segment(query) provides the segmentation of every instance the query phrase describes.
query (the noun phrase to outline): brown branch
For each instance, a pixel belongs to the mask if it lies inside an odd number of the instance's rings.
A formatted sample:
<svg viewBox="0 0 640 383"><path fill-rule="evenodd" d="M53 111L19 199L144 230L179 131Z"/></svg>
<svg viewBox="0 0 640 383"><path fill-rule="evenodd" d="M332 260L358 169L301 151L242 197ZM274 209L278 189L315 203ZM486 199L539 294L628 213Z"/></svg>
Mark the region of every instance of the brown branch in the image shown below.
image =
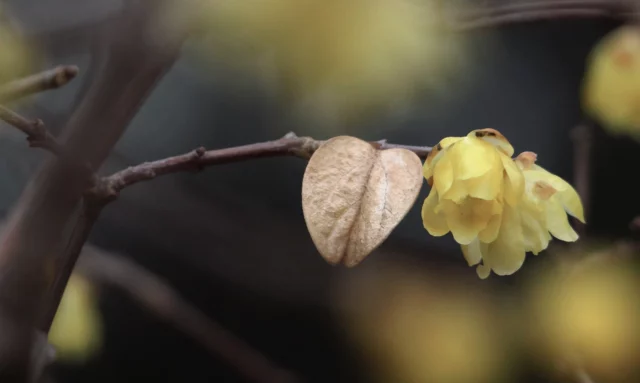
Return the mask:
<svg viewBox="0 0 640 383"><path fill-rule="evenodd" d="M56 155L61 156L63 153L63 146L45 129L44 124L41 119L29 120L13 111L5 107L0 105L0 119L11 125L26 134L30 146L35 147L42 148L51 152Z"/></svg>
<svg viewBox="0 0 640 383"><path fill-rule="evenodd" d="M267 358L183 299L177 291L159 277L131 261L119 256L103 253L88 246L78 263L78 271L91 279L116 286L126 291L140 303L202 345L213 355L229 364L248 381L259 383L290 383L298 381L293 374L272 364Z"/></svg>
<svg viewBox="0 0 640 383"><path fill-rule="evenodd" d="M63 253L68 235L67 228L76 223L78 208L87 184L87 176L63 161L50 160L45 163L30 183L14 208L0 239L0 327L2 331L0 338L0 381L24 383L29 377L29 357L34 328L48 329L50 323L37 323L51 308L44 300L56 277L64 271L56 269L74 254ZM100 63L100 70L83 100L74 112L61 136L68 154L83 164L88 162L98 168L123 133L140 106L178 57L181 43L186 36L183 28L176 28L176 38L168 43L148 38L151 31L158 31L158 15L164 1L132 2L119 14L116 24L104 34L105 60Z"/></svg>
<svg viewBox="0 0 640 383"><path fill-rule="evenodd" d="M452 28L460 31L537 21L564 19L607 18L619 20L626 20L634 17L636 9L633 1L615 0L548 0L544 1L534 1L513 4L509 3L478 10L466 10L459 12L458 16L452 24Z"/></svg>
<svg viewBox="0 0 640 383"><path fill-rule="evenodd" d="M185 171L195 171L209 166L227 163L267 157L294 156L308 159L324 141L316 140L310 137L298 137L294 133L290 133L277 140L270 141L229 148L212 150L207 151L203 148L199 148L188 153L151 162L143 163L123 170L106 177L93 189L92 194L106 200L114 200L120 191L124 188L143 181L150 180L162 175ZM409 150L415 153L421 158L425 159L431 149L430 147L413 146L390 144L384 140L370 143L382 150L394 148L401 148Z"/></svg>
<svg viewBox="0 0 640 383"><path fill-rule="evenodd" d="M0 102L12 101L23 98L30 95L48 90L55 89L64 86L76 77L79 71L78 66L61 66L21 79L10 82L0 86Z"/></svg>
<svg viewBox="0 0 640 383"><path fill-rule="evenodd" d="M76 170L87 178L88 185L92 187L96 178L93 174L93 169L89 163L84 164L64 149L64 147L45 127L43 121L39 119L30 120L7 108L0 104L0 119L19 130L27 135L27 140L31 148L40 148L50 152L55 155L68 166Z"/></svg>
<svg viewBox="0 0 640 383"><path fill-rule="evenodd" d="M104 203L87 198L83 202L80 213L80 216L74 226L70 237L63 252L66 256L60 258L55 268L59 271L54 280L46 298L47 306L44 313L44 317L40 321L43 325L43 330L48 333L52 324L66 287L68 281L75 267L77 261L94 225L101 213Z"/></svg>
<svg viewBox="0 0 640 383"><path fill-rule="evenodd" d="M593 128L587 123L582 123L574 128L571 132L571 138L573 142L574 160L573 159L574 182L577 191L582 200L584 211L585 220L588 221L591 208L591 171L592 166L591 161L593 145ZM582 236L586 235L586 225L574 218L577 232Z"/></svg>

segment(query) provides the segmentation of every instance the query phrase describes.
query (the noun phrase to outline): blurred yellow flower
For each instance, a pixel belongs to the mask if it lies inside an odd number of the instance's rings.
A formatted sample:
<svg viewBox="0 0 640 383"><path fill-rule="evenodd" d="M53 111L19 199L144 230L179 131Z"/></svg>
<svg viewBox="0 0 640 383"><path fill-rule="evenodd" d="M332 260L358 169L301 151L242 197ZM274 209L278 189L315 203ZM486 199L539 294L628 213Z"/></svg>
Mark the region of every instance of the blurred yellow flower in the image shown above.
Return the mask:
<svg viewBox="0 0 640 383"><path fill-rule="evenodd" d="M601 252L583 252L579 261L551 269L545 268L531 278L528 290L530 294L527 300L531 327L527 333L536 335L531 340L534 352L542 360L552 365L559 360L578 367L587 368L597 381L624 382L638 381L638 361L640 357L640 306L636 295L640 288L640 281L636 265L623 259L616 259L615 248Z"/></svg>
<svg viewBox="0 0 640 383"><path fill-rule="evenodd" d="M276 88L287 101L316 117L337 119L341 121L360 118L368 113L390 108L400 102L405 101L424 88L438 86L444 74L463 61L454 57L460 50L459 37L444 28L440 13L430 1L388 0L260 0L226 1L208 0L208 11L202 14L205 29L211 32L206 44L218 60L236 67L254 65L253 70L262 75L273 69Z"/></svg>
<svg viewBox="0 0 640 383"><path fill-rule="evenodd" d="M0 56L0 84L17 78L18 77L28 74L33 63L33 58L31 53L20 36L5 26L0 24L0 50L3 52ZM0 14L2 14L2 10L0 7Z"/></svg>
<svg viewBox="0 0 640 383"><path fill-rule="evenodd" d="M615 134L628 134L637 138L640 138L640 27L631 25L618 28L605 37L597 44L588 58L585 78L583 86L582 103L586 112L598 120L606 129Z"/></svg>
<svg viewBox="0 0 640 383"><path fill-rule="evenodd" d="M565 181L535 164L536 156L531 152L522 153L515 161L510 157L515 151L502 134L493 129L473 130L465 137L449 137L442 140L429 155L424 166L424 174L432 188L422 208L422 217L425 228L431 235L442 236L450 232L460 245L464 256L470 266L478 265L477 273L483 279L489 276L491 271L499 275L509 275L520 269L528 251L537 254L547 248L552 235L560 240L571 242L578 240L578 236L569 223L567 213L584 222L584 213L580 199L574 188Z"/></svg>
<svg viewBox="0 0 640 383"><path fill-rule="evenodd" d="M516 271L524 261L524 249L517 207L524 191L524 179L522 173L511 159L514 149L503 135L493 129L484 129L471 131L466 137L451 137L443 139L430 154L425 163L424 175L432 186L431 192L425 201L422 210L423 225L431 235L442 236L451 232L455 240L462 245L464 255L470 266L485 262L477 268L481 277L487 277L491 268L500 275L510 274Z"/></svg>
<svg viewBox="0 0 640 383"><path fill-rule="evenodd" d="M463 287L455 275L430 274L425 270L416 271L408 265L385 264L384 266L361 271L360 278L352 278L336 292L347 332L356 343L366 361L377 361L366 368L371 375L368 381L384 383L395 382L464 383L488 383L507 382L514 361L508 353L511 338L502 336L505 327L501 321L504 317L493 299L479 286L468 290L468 284Z"/></svg>
<svg viewBox="0 0 640 383"><path fill-rule="evenodd" d="M102 346L102 320L96 304L96 299L91 285L83 277L76 275L71 275L49 333L49 340L56 349L56 357L61 360L72 362L84 361L93 356Z"/></svg>

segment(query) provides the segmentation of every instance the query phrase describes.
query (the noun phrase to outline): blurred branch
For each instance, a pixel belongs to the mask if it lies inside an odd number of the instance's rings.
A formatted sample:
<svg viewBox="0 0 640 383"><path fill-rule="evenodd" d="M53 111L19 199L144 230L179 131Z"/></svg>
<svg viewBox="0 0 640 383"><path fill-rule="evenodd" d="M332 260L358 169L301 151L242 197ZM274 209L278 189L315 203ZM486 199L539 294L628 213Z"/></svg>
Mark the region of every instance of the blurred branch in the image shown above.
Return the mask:
<svg viewBox="0 0 640 383"><path fill-rule="evenodd" d="M21 79L10 82L0 86L0 102L4 102L13 101L30 95L36 93L59 88L65 85L75 78L79 70L77 66L61 66Z"/></svg>
<svg viewBox="0 0 640 383"><path fill-rule="evenodd" d="M78 263L78 271L95 281L116 286L124 290L140 303L202 345L213 355L231 365L249 381L260 383L289 383L298 381L293 374L272 364L266 357L241 340L186 301L168 284L159 277L123 257L104 253L88 246Z"/></svg>
<svg viewBox="0 0 640 383"><path fill-rule="evenodd" d="M634 1L630 0L533 0L528 2L515 3L507 2L501 5L489 6L485 9L467 10L466 8L458 14L452 26L457 30L468 30L537 21L564 19L606 18L618 20L626 20L634 17L636 12Z"/></svg>
<svg viewBox="0 0 640 383"><path fill-rule="evenodd" d="M42 148L51 152L56 155L62 155L63 151L62 145L45 129L44 124L41 119L29 120L13 111L5 107L0 105L0 119L11 125L26 134L30 146L35 147Z"/></svg>
<svg viewBox="0 0 640 383"><path fill-rule="evenodd" d="M27 382L32 367L29 360L34 328L47 329L50 325L49 318L44 314L52 311L51 291L59 291L53 283L66 285L60 266L76 261L73 252L78 246L65 247L69 227L77 227L79 233L85 232L79 225L91 226L77 215L78 209L87 186L88 176L65 161L48 160L42 167L28 185L13 210L0 239L0 376L0 382ZM89 163L97 169L109 154L135 114L157 83L172 66L179 54L182 41L188 36L181 24L171 30L171 41L150 39L150 33L159 32L158 18L165 1L128 3L108 30L100 37L105 40L98 42L107 53L88 92L74 112L61 135L66 153L80 164Z"/></svg>
<svg viewBox="0 0 640 383"><path fill-rule="evenodd" d="M571 138L573 142L574 159L573 163L574 183L577 191L582 200L585 214L585 221L589 219L590 206L591 172L591 156L593 141L593 130L588 123L582 123L574 128L571 132ZM583 237L586 233L586 225L576 219L574 219L578 233Z"/></svg>
<svg viewBox="0 0 640 383"><path fill-rule="evenodd" d="M324 141L316 140L310 137L299 137L292 132L276 140L235 147L207 151L203 148L199 148L188 153L151 162L143 163L120 171L102 179L93 189L94 195L105 200L114 200L121 190L136 183L156 178L157 176L185 171L197 171L209 166L267 157L292 156L309 159L316 150L321 146ZM431 147L398 145L387 143L386 140L375 141L370 143L380 150L399 148L410 150L423 159L431 152Z"/></svg>
<svg viewBox="0 0 640 383"><path fill-rule="evenodd" d="M595 383L595 382L587 372L583 369L579 369L575 371L576 383Z"/></svg>
<svg viewBox="0 0 640 383"><path fill-rule="evenodd" d="M0 119L27 135L27 140L30 147L43 149L57 156L69 166L79 168L81 172L86 172L85 176L92 175L92 170L89 164L83 164L76 159L64 150L64 146L46 129L44 124L41 119L30 120L15 112L1 105L0 106ZM74 78L78 71L78 68L74 66L59 66L59 67L15 81L0 87L0 100L15 100L26 95L50 89L58 88L66 84Z"/></svg>
<svg viewBox="0 0 640 383"><path fill-rule="evenodd" d="M59 259L56 269L59 270L53 281L47 301L47 307L42 321L44 329L48 332L52 324L66 287L68 281L74 269L79 256L84 246L95 223L99 217L104 204L89 199L83 201L79 218L75 223L70 237L63 252L66 256Z"/></svg>

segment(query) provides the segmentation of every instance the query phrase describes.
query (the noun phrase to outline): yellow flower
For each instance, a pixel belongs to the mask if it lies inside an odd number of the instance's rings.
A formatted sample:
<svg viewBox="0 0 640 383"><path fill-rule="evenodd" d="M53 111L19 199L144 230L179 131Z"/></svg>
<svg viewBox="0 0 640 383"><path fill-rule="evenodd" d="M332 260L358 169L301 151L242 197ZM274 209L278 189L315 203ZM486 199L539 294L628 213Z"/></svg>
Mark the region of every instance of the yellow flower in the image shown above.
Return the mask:
<svg viewBox="0 0 640 383"><path fill-rule="evenodd" d="M442 140L434 149L425 162L424 174L432 188L423 206L422 215L424 226L431 235L442 236L450 232L460 245L464 256L470 266L478 265L477 273L483 279L489 276L491 271L499 275L511 275L524 264L527 251L537 254L547 248L552 236L567 242L574 242L578 237L568 221L567 213L584 222L583 208L577 192L565 181L535 164L536 158L534 153L524 152L514 161L511 157L514 151L504 136L492 129L474 130L465 137L449 137Z"/></svg>
<svg viewBox="0 0 640 383"><path fill-rule="evenodd" d="M0 49L3 53L0 56L0 83L4 83L28 74L34 66L34 55L26 44L23 38L17 33L4 25L0 25ZM0 7L0 17L4 16Z"/></svg>
<svg viewBox="0 0 640 383"><path fill-rule="evenodd" d="M403 0L253 0L231 1L206 0L207 10L201 13L206 29L212 33L207 45L218 62L227 63L236 68L243 67L265 77L283 99L296 109L322 119L332 118L339 122L358 120L369 114L392 109L399 102L409 100L421 90L447 91L438 80L465 61L457 56L463 52L461 38L442 27L439 13L430 2Z"/></svg>
<svg viewBox="0 0 640 383"><path fill-rule="evenodd" d="M640 29L636 26L624 26L609 34L599 42L593 50L588 59L583 88L582 103L585 111L595 118L612 133L623 133L640 138Z"/></svg>
<svg viewBox="0 0 640 383"><path fill-rule="evenodd" d="M48 336L50 342L56 349L56 355L58 359L70 362L84 362L99 352L102 346L102 321L96 301L95 293L91 284L81 276L73 274L69 280Z"/></svg>
<svg viewBox="0 0 640 383"><path fill-rule="evenodd" d="M536 255L547 247L552 235L565 242L573 242L578 239L578 235L569 223L567 213L584 223L584 210L579 196L575 189L566 181L535 164L537 157L533 152L523 152L514 161L523 172L525 179L525 197L522 202L521 209L523 231L525 235L525 248Z"/></svg>
<svg viewBox="0 0 640 383"><path fill-rule="evenodd" d="M522 174L510 157L514 152L513 148L502 134L492 129L474 130L465 137L451 137L443 139L434 149L425 162L424 174L432 188L423 206L422 215L424 226L431 235L442 236L451 232L455 240L463 246L473 247L480 242L498 247L505 242L499 236L501 226L515 226L517 230L519 225L509 225L510 221L519 220L514 215L514 211L520 200L524 190L524 180ZM512 260L507 257L502 257L490 266L501 273L507 273L514 269ZM474 251L464 251L466 259L470 265L476 265L483 259Z"/></svg>

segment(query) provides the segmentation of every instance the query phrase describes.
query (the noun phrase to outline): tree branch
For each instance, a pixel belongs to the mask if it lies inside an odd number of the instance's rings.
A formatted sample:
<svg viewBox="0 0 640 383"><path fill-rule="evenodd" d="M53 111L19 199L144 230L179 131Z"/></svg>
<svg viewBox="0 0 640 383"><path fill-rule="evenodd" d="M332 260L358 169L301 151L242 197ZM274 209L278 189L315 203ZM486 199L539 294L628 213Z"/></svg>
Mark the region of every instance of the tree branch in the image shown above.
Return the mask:
<svg viewBox="0 0 640 383"><path fill-rule="evenodd" d="M73 254L64 253L68 227L75 224L79 204L87 187L87 175L63 161L52 160L46 162L26 188L10 217L0 239L0 327L2 331L0 338L0 381L22 383L28 379L30 366L29 357L34 328L46 329L51 324L40 322L51 310L46 299L54 281L63 271L56 268L66 263ZM165 2L161 1L146 2L130 2L102 41L107 51L106 60L100 63L99 72L83 100L74 112L61 136L68 154L83 164L89 163L98 168L123 133L140 106L178 57L181 43L186 36L184 29L176 27L175 34L170 42L150 39L150 33L158 32L159 11Z"/></svg>
<svg viewBox="0 0 640 383"><path fill-rule="evenodd" d="M592 166L593 136L594 134L592 126L588 122L584 122L572 129L570 134L573 144L574 158L573 162L574 182L577 191L582 200L584 208L584 217L588 221L591 208L591 185L592 175L591 177ZM577 231L580 236L584 236L588 233L586 225L576 219L573 219Z"/></svg>
<svg viewBox="0 0 640 383"><path fill-rule="evenodd" d="M517 3L508 3L477 10L466 10L459 12L457 19L452 24L453 29L461 31L537 21L565 19L606 18L621 20L634 18L636 9L633 1L617 0L534 0L529 2Z"/></svg>
<svg viewBox="0 0 640 383"><path fill-rule="evenodd" d="M290 383L298 381L293 374L272 364L265 356L250 346L187 302L168 284L159 277L123 257L103 253L89 247L78 262L78 271L91 279L99 282L113 285L124 290L140 303L202 345L213 355L229 364L248 381L259 383Z"/></svg>
<svg viewBox="0 0 640 383"><path fill-rule="evenodd" d="M23 98L32 94L42 92L48 90L60 88L68 83L76 77L79 71L78 66L61 66L21 79L10 82L0 86L0 102L5 102L17 100Z"/></svg>
<svg viewBox="0 0 640 383"><path fill-rule="evenodd" d="M93 227L99 216L104 206L100 201L96 201L89 198L84 200L81 209L79 218L75 223L70 237L63 252L64 256L59 259L55 269L59 270L53 281L51 288L45 301L46 305L44 316L41 320L43 330L48 333L55 317L59 305L61 301L68 281L73 271L77 261Z"/></svg>
<svg viewBox="0 0 640 383"><path fill-rule="evenodd" d="M212 150L208 151L201 147L188 153L151 162L148 162L133 166L103 178L93 189L91 194L103 200L114 200L121 190L136 183L156 178L157 176L185 171L196 171L214 165L267 157L294 156L307 159L317 150L324 141L316 140L310 137L298 137L294 133L290 133L277 140L229 148ZM396 148L406 149L415 153L424 160L431 150L430 147L400 145L387 143L386 139L370 143L381 150Z"/></svg>
<svg viewBox="0 0 640 383"><path fill-rule="evenodd" d="M33 148L40 148L50 152L56 156L70 168L76 170L86 178L88 182L88 186L92 186L96 178L89 163L84 164L67 151L64 147L45 127L41 119L30 120L5 107L0 104L0 119L26 134L29 146Z"/></svg>
<svg viewBox="0 0 640 383"><path fill-rule="evenodd" d="M29 120L13 111L5 107L0 105L0 119L21 131L27 135L27 139L31 147L35 147L42 148L51 152L56 155L61 156L63 155L63 146L45 129L44 124L41 119Z"/></svg>

